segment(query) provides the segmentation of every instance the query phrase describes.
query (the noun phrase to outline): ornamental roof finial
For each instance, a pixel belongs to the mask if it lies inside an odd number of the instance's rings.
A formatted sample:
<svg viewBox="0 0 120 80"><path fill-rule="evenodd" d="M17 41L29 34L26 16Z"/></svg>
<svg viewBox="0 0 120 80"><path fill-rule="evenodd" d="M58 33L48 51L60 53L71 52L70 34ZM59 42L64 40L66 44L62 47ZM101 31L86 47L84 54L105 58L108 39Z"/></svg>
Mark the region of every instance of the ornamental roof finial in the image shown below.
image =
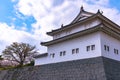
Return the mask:
<svg viewBox="0 0 120 80"><path fill-rule="evenodd" d="M84 10L83 5L82 5L80 9L82 12Z"/></svg>
<svg viewBox="0 0 120 80"><path fill-rule="evenodd" d="M100 11L100 9L98 9L97 13L99 13L103 14L103 11Z"/></svg>
<svg viewBox="0 0 120 80"><path fill-rule="evenodd" d="M100 13L100 10L98 9L97 13Z"/></svg>
<svg viewBox="0 0 120 80"><path fill-rule="evenodd" d="M63 24L60 26L63 27Z"/></svg>

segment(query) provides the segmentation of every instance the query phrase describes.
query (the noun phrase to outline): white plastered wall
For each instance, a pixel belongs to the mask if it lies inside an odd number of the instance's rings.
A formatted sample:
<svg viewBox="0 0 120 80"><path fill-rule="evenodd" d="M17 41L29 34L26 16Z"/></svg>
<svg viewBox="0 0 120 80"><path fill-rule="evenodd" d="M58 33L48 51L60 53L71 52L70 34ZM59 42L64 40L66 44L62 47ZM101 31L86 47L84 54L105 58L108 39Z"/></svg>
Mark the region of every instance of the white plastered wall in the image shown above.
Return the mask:
<svg viewBox="0 0 120 80"><path fill-rule="evenodd" d="M49 46L48 47L48 56L43 58L40 58L36 59L36 61L35 65L40 65L54 63L68 61L82 59L91 58L101 56L101 49L100 36L100 32L95 32L97 33L93 33L82 37L80 37L73 39L69 40L59 43ZM86 46L90 46L88 45L95 45L95 50L87 51L86 50ZM75 54L72 54L72 49L76 49L74 48L79 48L79 53ZM60 56L60 52L62 51L66 51L66 55L64 56ZM52 59L50 55L51 53L55 53L55 57L53 58Z"/></svg>
<svg viewBox="0 0 120 80"><path fill-rule="evenodd" d="M101 35L101 46L102 52L102 56L116 60L120 61L120 45L120 41L102 32ZM109 51L107 51L104 49L104 45L110 46L109 47ZM119 54L115 54L114 51L114 49L118 49L118 52Z"/></svg>

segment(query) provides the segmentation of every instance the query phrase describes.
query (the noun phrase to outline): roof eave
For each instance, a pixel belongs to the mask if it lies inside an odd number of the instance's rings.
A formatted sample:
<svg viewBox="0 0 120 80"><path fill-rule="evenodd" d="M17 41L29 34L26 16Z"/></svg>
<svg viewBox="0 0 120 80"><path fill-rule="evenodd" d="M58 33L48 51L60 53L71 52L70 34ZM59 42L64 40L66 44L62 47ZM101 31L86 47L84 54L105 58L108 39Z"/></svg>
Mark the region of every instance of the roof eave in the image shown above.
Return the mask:
<svg viewBox="0 0 120 80"><path fill-rule="evenodd" d="M103 22L101 23L107 23L111 25L120 30L120 26L109 19L101 14L98 15L98 16Z"/></svg>
<svg viewBox="0 0 120 80"><path fill-rule="evenodd" d="M112 36L115 37L115 38L120 40L120 35L119 37L120 33L120 32L115 29L110 28L112 27L108 27L104 24L102 23L94 27L90 28L86 30L81 31L76 33L74 33L70 35L59 38L48 42L44 42L40 43L44 46L47 46L60 42L74 38L78 37L92 33L98 31L103 31L103 32Z"/></svg>
<svg viewBox="0 0 120 80"><path fill-rule="evenodd" d="M101 24L98 25L94 27L90 28L89 29L78 32L74 33L70 35L65 36L54 40L46 42L41 42L41 45L44 46L48 46L54 43L60 42L66 40L70 39L74 37L77 37L79 35L80 36L94 32L95 30L99 30L97 29L99 28Z"/></svg>
<svg viewBox="0 0 120 80"><path fill-rule="evenodd" d="M47 32L46 34L50 36L54 35L51 33L53 32Z"/></svg>

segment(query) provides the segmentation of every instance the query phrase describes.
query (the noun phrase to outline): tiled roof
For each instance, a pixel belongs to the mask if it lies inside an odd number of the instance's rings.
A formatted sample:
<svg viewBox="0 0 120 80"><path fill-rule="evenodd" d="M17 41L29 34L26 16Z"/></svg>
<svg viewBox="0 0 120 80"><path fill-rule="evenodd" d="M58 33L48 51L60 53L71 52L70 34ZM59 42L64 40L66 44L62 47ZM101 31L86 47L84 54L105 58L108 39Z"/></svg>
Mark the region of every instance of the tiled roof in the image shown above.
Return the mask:
<svg viewBox="0 0 120 80"><path fill-rule="evenodd" d="M57 43L67 40L71 40L70 39L82 36L92 33L98 31L102 31L113 36L114 37L118 39L120 39L120 26L119 29L112 26L107 26L107 24L103 22L103 23L100 24L91 28L87 29L86 29L82 31L77 32L70 35L65 36L51 41L46 42L42 42L41 45L47 46Z"/></svg>

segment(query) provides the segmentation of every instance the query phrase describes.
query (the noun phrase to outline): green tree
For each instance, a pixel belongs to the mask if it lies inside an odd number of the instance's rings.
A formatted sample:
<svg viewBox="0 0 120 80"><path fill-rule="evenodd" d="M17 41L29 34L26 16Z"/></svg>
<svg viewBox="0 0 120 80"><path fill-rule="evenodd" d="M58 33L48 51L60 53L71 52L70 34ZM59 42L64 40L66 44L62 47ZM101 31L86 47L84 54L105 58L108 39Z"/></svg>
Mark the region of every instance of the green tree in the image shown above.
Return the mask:
<svg viewBox="0 0 120 80"><path fill-rule="evenodd" d="M37 53L36 48L35 50L36 47L26 43L19 43L15 42L9 46L7 46L5 50L2 51L4 52L2 52L4 56L8 57L9 60L15 61L20 65L18 66L22 66L27 63L31 62L32 59L34 54Z"/></svg>

